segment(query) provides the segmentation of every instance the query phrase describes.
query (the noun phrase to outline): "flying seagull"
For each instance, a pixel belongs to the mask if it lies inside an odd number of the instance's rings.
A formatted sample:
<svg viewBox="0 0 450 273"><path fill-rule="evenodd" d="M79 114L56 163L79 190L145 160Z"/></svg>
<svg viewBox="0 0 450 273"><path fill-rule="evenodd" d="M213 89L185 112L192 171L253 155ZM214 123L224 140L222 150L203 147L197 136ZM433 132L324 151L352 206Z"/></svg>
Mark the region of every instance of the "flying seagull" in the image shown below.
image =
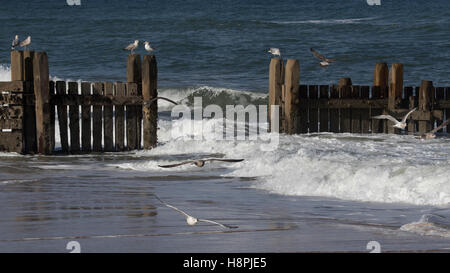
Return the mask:
<svg viewBox="0 0 450 273"><path fill-rule="evenodd" d="M20 42L19 46L22 47L24 47L26 51L26 47L31 44L31 36L28 36L26 39L21 42Z"/></svg>
<svg viewBox="0 0 450 273"><path fill-rule="evenodd" d="M281 54L279 48L269 48L268 52L272 54L274 56L278 56L278 58Z"/></svg>
<svg viewBox="0 0 450 273"><path fill-rule="evenodd" d="M186 161L179 163L167 165L158 165L159 167L166 168L170 168L179 166L187 164L194 164L198 167L203 167L207 161L213 161L232 162L240 162L244 160L245 159L224 159L210 158L212 159L208 159L192 160Z"/></svg>
<svg viewBox="0 0 450 273"><path fill-rule="evenodd" d="M184 216L186 217L186 221L188 225L193 226L197 224L199 222L205 222L215 224L220 226L224 228L234 229L235 228L239 228L236 226L234 226L222 224L211 220L204 219L200 219L196 218L177 208L167 203L162 200L155 194L154 195L161 203L170 208L178 212Z"/></svg>
<svg viewBox="0 0 450 273"><path fill-rule="evenodd" d="M132 55L133 53L133 51L138 47L139 41L140 40L135 40L134 43L129 44L128 46L123 49L126 50L130 50Z"/></svg>
<svg viewBox="0 0 450 273"><path fill-rule="evenodd" d="M157 100L160 99L165 100L172 103L176 105L177 105L179 104L174 101L164 97L156 97L150 100L145 103L146 106L150 106L152 104Z"/></svg>
<svg viewBox="0 0 450 273"><path fill-rule="evenodd" d="M153 47L152 47L148 41L145 41L144 43L145 47L144 45L146 51L148 52L152 52L153 51L157 49Z"/></svg>
<svg viewBox="0 0 450 273"><path fill-rule="evenodd" d="M374 116L371 118L376 119L386 119L390 120L395 123L393 126L393 127L401 129L405 129L406 125L406 121L409 115L413 112L417 110L417 108L414 108L405 115L401 121L399 121L395 118L390 115L384 115Z"/></svg>
<svg viewBox="0 0 450 273"><path fill-rule="evenodd" d="M15 37L13 41L12 42L12 48L10 49L14 50L16 46L17 47L19 44L19 36L17 35L15 35Z"/></svg>
<svg viewBox="0 0 450 273"><path fill-rule="evenodd" d="M431 131L421 135L420 138L423 139L434 139L436 137L435 133L441 129L445 127L449 124L450 124L450 119L448 119L439 126Z"/></svg>
<svg viewBox="0 0 450 273"><path fill-rule="evenodd" d="M332 62L336 61L334 60L336 59L331 59L327 58L319 53L315 50L312 48L310 48L310 50L314 56L320 59L321 60L320 64L322 67L327 66Z"/></svg>

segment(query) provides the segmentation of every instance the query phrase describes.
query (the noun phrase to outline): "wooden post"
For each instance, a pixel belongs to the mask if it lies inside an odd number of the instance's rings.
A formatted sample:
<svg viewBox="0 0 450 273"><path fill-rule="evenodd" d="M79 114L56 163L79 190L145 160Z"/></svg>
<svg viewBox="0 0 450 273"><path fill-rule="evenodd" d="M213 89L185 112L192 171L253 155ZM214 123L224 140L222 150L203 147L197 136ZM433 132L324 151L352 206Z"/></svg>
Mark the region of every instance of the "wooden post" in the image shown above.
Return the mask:
<svg viewBox="0 0 450 273"><path fill-rule="evenodd" d="M69 108L69 118L70 124L69 122L70 132L70 148L71 152L77 153L80 151L80 147L79 120L79 106L77 105L70 105ZM68 94L73 95L78 95L78 83L76 82L69 82L68 85Z"/></svg>
<svg viewBox="0 0 450 273"><path fill-rule="evenodd" d="M157 64L156 59L154 55L145 55L143 60L142 69L142 94L144 102L148 101L156 97L157 97ZM158 106L157 101L154 101L150 106L143 105L142 109L143 113L143 149L150 149L156 147L157 143L157 128Z"/></svg>
<svg viewBox="0 0 450 273"><path fill-rule="evenodd" d="M404 89L405 93L405 97L408 99L409 103L409 109L413 109L415 107L416 97L413 93L413 88L411 87L405 87ZM414 120L410 120L408 123L407 127L408 131L408 134L413 135L415 131L415 122Z"/></svg>
<svg viewBox="0 0 450 273"><path fill-rule="evenodd" d="M361 117L362 109L356 109L352 108L351 111L351 132L354 133L362 133L361 130ZM352 86L351 89L351 97L354 99L360 99L360 86Z"/></svg>
<svg viewBox="0 0 450 273"><path fill-rule="evenodd" d="M340 118L339 120L340 114L340 109L334 108L333 109L329 109L330 121L330 132L337 133L341 132L340 131L339 126L340 128ZM339 89L336 85L332 85L331 87L330 85L330 98L333 99L339 99Z"/></svg>
<svg viewBox="0 0 450 273"><path fill-rule="evenodd" d="M81 135L82 143L82 151L85 152L90 152L91 150L91 106L89 105L82 105L82 137ZM82 95L91 95L91 83L89 82L82 82L81 85L81 91Z"/></svg>
<svg viewBox="0 0 450 273"><path fill-rule="evenodd" d="M329 121L329 115L328 108L321 108L320 110L319 108L320 129L319 127L320 132L329 132L329 127L328 129ZM323 100L327 100L329 97L329 86L327 85L321 85L320 88L320 99Z"/></svg>
<svg viewBox="0 0 450 273"><path fill-rule="evenodd" d="M348 86L352 86L352 82L351 78L341 78L339 81L338 87L341 88L339 87Z"/></svg>
<svg viewBox="0 0 450 273"><path fill-rule="evenodd" d="M285 75L285 89L286 91L284 107L285 119L285 124L284 129L286 134L293 134L298 133L298 126L299 128L298 120L298 116L299 106L298 108L299 100L299 90L300 70L299 61L292 59L288 59L286 64Z"/></svg>
<svg viewBox="0 0 450 273"><path fill-rule="evenodd" d="M124 106L122 105L116 105L115 108L115 150L118 151L123 151L125 146L124 145L125 133L124 112ZM124 83L118 82L115 85L115 96L125 96L125 92L126 86Z"/></svg>
<svg viewBox="0 0 450 273"><path fill-rule="evenodd" d="M18 74L20 69L21 68L17 69L18 64L20 57L21 50L19 54L13 54L11 51L12 60L14 55L15 61L11 63L11 78L21 79L26 82L25 84L26 88L23 92L29 95L34 93L34 89L33 84L34 80L33 73L33 65L34 51L23 51L23 75L19 76ZM24 105L23 130L23 137L25 145L24 153L34 153L37 151L36 138L36 128L35 105ZM14 70L13 66L17 66Z"/></svg>
<svg viewBox="0 0 450 273"><path fill-rule="evenodd" d="M384 63L376 63L376 65L374 71L374 75L373 86L378 86L382 89L383 89L387 88L388 84L389 77L389 73L387 64L383 62Z"/></svg>
<svg viewBox="0 0 450 273"><path fill-rule="evenodd" d="M309 102L310 102L308 107L309 111L309 133L314 133L318 132L318 121L319 123L318 116L318 108L313 107L311 103L311 102L316 101L317 103L318 99L318 86L316 85L310 85L308 89L309 89Z"/></svg>
<svg viewBox="0 0 450 273"><path fill-rule="evenodd" d="M104 108L104 151L107 152L112 152L114 149L113 136L114 138L113 131L113 106L111 105L105 105ZM105 82L104 85L104 95L113 95L113 83L109 82Z"/></svg>
<svg viewBox="0 0 450 273"><path fill-rule="evenodd" d="M11 65L10 69L11 73L11 81L24 81L24 62L23 57L24 59L23 51L19 51L13 50L15 51L11 51Z"/></svg>
<svg viewBox="0 0 450 273"><path fill-rule="evenodd" d="M427 81L423 80L421 83L418 96L418 110L422 112L430 112L433 97L433 85L432 81ZM431 119L427 121L419 121L418 124L419 134L422 134L427 132L430 131L433 123Z"/></svg>
<svg viewBox="0 0 450 273"><path fill-rule="evenodd" d="M37 142L37 151L41 154L51 154L52 152L51 145L52 141L50 121L50 107L49 84L49 73L48 58L45 52L39 52L35 54L33 62L34 85L35 97L36 120Z"/></svg>
<svg viewBox="0 0 450 273"><path fill-rule="evenodd" d="M361 110L361 133L366 134L367 134L371 131L370 124L370 109L365 109ZM368 101L370 97L370 87L368 86L361 86L361 99Z"/></svg>
<svg viewBox="0 0 450 273"><path fill-rule="evenodd" d="M278 105L280 110L279 115L279 126L281 127L283 126L282 115L283 108L282 95L282 89L284 82L284 75L283 60L279 58L272 58L270 63L269 72L269 106L268 111L269 119L269 128L271 128L271 105ZM282 132L282 128L280 128L280 132Z"/></svg>
<svg viewBox="0 0 450 273"><path fill-rule="evenodd" d="M305 107L300 107L299 112L299 121L297 122L299 125L299 133L303 134L304 133L308 133L308 127L309 123L308 116L308 108L307 106ZM308 101L308 86L306 85L300 85L299 90L299 97L301 101Z"/></svg>
<svg viewBox="0 0 450 273"><path fill-rule="evenodd" d="M140 116L139 112L143 113L142 112L141 108L134 105L126 105L127 129L127 147L132 150L141 148L139 143L141 131L137 129L141 128L140 127ZM127 62L127 96L137 96L139 93L139 89L142 82L141 58L139 54L129 54Z"/></svg>
<svg viewBox="0 0 450 273"><path fill-rule="evenodd" d="M102 106L100 105L94 105L93 108L93 151L96 152L101 152L102 150L102 123L103 125L102 118ZM104 87L102 82L95 82L93 85L93 95L103 95L104 93L103 89Z"/></svg>
<svg viewBox="0 0 450 273"><path fill-rule="evenodd" d="M403 85L403 64L397 63L393 63L391 67L389 83L388 102L388 112L394 112L395 110L400 108L401 101L402 97ZM391 121L387 121L387 132L391 134L398 132L393 126L394 123Z"/></svg>
<svg viewBox="0 0 450 273"><path fill-rule="evenodd" d="M351 109L347 108L343 109L340 109L340 132L351 132ZM341 78L339 81L339 88L340 98L341 100L351 98L351 90L352 82L350 78Z"/></svg>
<svg viewBox="0 0 450 273"><path fill-rule="evenodd" d="M62 152L66 153L69 151L68 136L67 115L67 105L57 105L58 121L59 125L60 137ZM57 81L56 84L56 93L59 95L66 95L66 83L63 81Z"/></svg>

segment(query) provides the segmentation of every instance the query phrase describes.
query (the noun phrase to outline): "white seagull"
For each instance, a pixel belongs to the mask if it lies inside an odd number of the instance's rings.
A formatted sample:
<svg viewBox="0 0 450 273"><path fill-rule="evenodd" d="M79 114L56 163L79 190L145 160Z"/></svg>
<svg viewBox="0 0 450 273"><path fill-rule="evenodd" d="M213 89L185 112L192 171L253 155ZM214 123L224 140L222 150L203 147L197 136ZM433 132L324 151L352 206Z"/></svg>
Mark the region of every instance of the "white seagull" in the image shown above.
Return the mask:
<svg viewBox="0 0 450 273"><path fill-rule="evenodd" d="M26 51L26 47L31 44L31 36L28 36L26 39L21 42L20 42L19 46L22 47L24 47Z"/></svg>
<svg viewBox="0 0 450 273"><path fill-rule="evenodd" d="M407 125L406 122L407 119L411 113L417 110L417 108L414 108L405 115L401 121L399 121L395 118L390 115L384 115L374 116L371 118L376 119L386 119L390 120L395 123L393 126L393 127L401 129L405 129L406 125Z"/></svg>
<svg viewBox="0 0 450 273"><path fill-rule="evenodd" d="M139 41L140 40L135 40L134 43L129 44L128 46L124 48L124 50L128 50L132 52L130 53L133 54L133 51L138 47Z"/></svg>
<svg viewBox="0 0 450 273"><path fill-rule="evenodd" d="M197 224L199 222L205 222L215 224L220 226L224 228L234 229L235 228L239 228L236 226L234 226L222 224L211 220L204 219L200 219L196 218L177 208L167 203L162 200L155 194L154 195L161 203L170 208L178 212L184 216L186 217L186 221L188 225L193 226Z"/></svg>
<svg viewBox="0 0 450 273"><path fill-rule="evenodd" d="M149 52L151 52L157 49L153 47L152 47L148 41L146 41L144 42L145 46L144 46L146 51Z"/></svg>
<svg viewBox="0 0 450 273"><path fill-rule="evenodd" d="M272 54L274 56L278 56L278 58L281 54L279 48L269 48L268 52Z"/></svg>
<svg viewBox="0 0 450 273"><path fill-rule="evenodd" d="M10 49L14 50L16 46L17 47L19 44L19 36L17 35L15 35L15 37L13 41L12 42L12 48Z"/></svg>
<svg viewBox="0 0 450 273"><path fill-rule="evenodd" d="M450 119L448 119L439 126L431 131L421 135L420 138L423 139L434 139L436 136L436 132L447 126L450 122Z"/></svg>
<svg viewBox="0 0 450 273"><path fill-rule="evenodd" d="M212 159L208 159L192 160L186 161L179 163L167 165L158 165L159 167L166 168L170 168L179 166L187 164L194 164L198 167L203 167L207 161L213 161L232 162L240 162L244 160L245 159L224 159L210 158Z"/></svg>
<svg viewBox="0 0 450 273"><path fill-rule="evenodd" d="M322 67L327 66L332 62L336 61L334 60L336 59L331 59L327 58L316 51L312 48L310 48L310 50L314 56L322 60L320 63L320 64Z"/></svg>

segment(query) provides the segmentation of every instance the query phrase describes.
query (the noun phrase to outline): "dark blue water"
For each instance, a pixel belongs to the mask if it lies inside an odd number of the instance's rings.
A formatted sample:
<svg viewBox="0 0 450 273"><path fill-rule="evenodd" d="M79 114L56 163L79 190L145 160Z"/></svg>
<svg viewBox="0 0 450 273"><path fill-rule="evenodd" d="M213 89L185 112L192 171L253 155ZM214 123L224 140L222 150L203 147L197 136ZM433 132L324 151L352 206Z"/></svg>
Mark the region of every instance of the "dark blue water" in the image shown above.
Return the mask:
<svg viewBox="0 0 450 273"><path fill-rule="evenodd" d="M279 47L284 58L295 58L301 61L301 83L325 84L337 82L340 77L351 77L355 84L371 84L375 62L383 61L389 63L400 62L405 64L405 84L417 85L421 80L432 80L437 86L450 85L449 73L450 49L450 2L446 0L428 1L392 1L382 0L382 6L369 6L365 0L331 1L240 1L231 0L213 1L129 1L123 0L81 1L81 6L68 6L65 0L51 1L2 1L0 12L0 45L3 50L0 56L0 64L9 64L9 49L13 36L18 33L22 38L32 35L32 49L47 52L50 59L50 71L52 75L65 79L100 80L124 80L127 54L122 48L136 39L141 41L148 40L157 48L160 87L191 87L207 85L213 87L266 92L268 83L268 67L270 56L266 51L268 47ZM339 61L323 70L308 50L312 46L322 53ZM144 55L142 42L137 52Z"/></svg>

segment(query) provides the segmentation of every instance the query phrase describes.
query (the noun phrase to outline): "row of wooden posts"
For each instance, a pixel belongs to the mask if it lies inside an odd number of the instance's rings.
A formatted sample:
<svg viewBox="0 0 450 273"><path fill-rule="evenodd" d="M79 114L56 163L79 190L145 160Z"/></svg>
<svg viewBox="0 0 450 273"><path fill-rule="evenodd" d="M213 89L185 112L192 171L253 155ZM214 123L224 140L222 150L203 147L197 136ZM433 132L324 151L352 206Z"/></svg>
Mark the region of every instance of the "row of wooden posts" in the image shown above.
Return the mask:
<svg viewBox="0 0 450 273"><path fill-rule="evenodd" d="M126 83L118 82L82 82L79 86L78 82L50 81L48 59L46 52L20 51L11 51L11 82L0 82L0 136L0 151L27 153L52 154L56 152L71 153L102 152L119 151L139 149L150 149L156 146L157 140L157 101L149 105L145 103L157 96L157 67L156 58L152 55L145 55L142 61L139 54L129 54L127 62L127 72ZM61 150L55 151L55 124L57 112L61 144Z"/></svg>
<svg viewBox="0 0 450 273"><path fill-rule="evenodd" d="M387 63L377 63L375 67L373 85L369 86L353 85L350 78L341 78L338 85L300 85L300 66L298 60L290 59L285 63L281 58L273 58L270 63L269 76L269 105L277 105L281 108L279 117L280 131L289 134L321 132L350 133L401 133L401 131L392 127L393 121L372 119L374 115L389 114L400 119L414 107L418 108L409 118L407 130L409 134L421 134L430 130L435 126L439 126L450 114L450 87L434 87L432 81L422 81L418 87L403 86L403 65L399 63L393 63L389 71Z"/></svg>

